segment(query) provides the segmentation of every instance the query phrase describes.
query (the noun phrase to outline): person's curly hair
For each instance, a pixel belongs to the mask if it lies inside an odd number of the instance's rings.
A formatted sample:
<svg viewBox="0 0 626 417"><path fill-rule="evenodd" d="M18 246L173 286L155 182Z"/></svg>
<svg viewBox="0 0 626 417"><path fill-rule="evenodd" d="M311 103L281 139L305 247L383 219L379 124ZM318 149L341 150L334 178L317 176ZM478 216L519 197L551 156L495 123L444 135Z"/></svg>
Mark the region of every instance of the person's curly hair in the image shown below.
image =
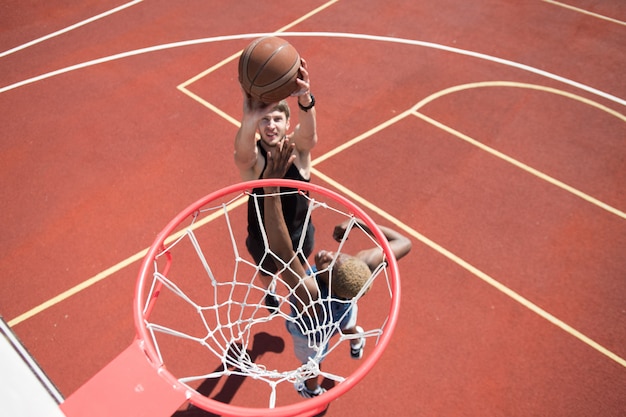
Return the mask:
<svg viewBox="0 0 626 417"><path fill-rule="evenodd" d="M359 258L353 257L348 257L337 265L336 271L333 277L332 287L336 295L343 298L350 299L356 296L371 276L371 272L367 264Z"/></svg>

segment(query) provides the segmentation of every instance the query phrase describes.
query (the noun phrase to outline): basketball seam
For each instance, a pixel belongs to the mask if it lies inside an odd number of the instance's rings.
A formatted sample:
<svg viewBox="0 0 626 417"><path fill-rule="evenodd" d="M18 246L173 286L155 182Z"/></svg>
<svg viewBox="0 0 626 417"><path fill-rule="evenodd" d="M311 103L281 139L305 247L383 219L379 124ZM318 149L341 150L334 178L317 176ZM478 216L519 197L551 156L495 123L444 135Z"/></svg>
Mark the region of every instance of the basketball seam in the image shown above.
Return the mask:
<svg viewBox="0 0 626 417"><path fill-rule="evenodd" d="M251 85L260 87L264 87L273 83L274 81L271 83L264 85L257 85L256 82L257 78L263 73L263 71L267 65L272 59L274 57L283 49L288 45L284 44L279 47L275 49L269 57L265 61L257 70L253 79L252 80Z"/></svg>
<svg viewBox="0 0 626 417"><path fill-rule="evenodd" d="M295 74L297 77L297 72L293 75L294 68L299 68L299 55L296 55L297 59L292 64L288 71L280 78L269 83L265 84L256 84L256 80L263 70L269 63L273 57L277 55L282 49L288 47L290 44L283 44L273 52L265 62L258 70L254 79L251 84L250 89L262 100L267 98L273 94L277 90L291 81ZM258 90L262 88L263 93L259 94L256 90Z"/></svg>

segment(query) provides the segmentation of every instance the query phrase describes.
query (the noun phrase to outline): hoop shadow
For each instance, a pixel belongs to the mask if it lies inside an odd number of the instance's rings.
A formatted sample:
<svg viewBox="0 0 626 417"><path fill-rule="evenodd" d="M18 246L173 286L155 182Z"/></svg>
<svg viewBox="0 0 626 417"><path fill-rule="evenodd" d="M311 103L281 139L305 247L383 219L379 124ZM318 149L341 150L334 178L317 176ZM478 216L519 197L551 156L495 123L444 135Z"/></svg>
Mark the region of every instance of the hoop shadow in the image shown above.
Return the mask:
<svg viewBox="0 0 626 417"><path fill-rule="evenodd" d="M265 353L282 353L285 347L285 343L283 339L279 337L271 335L265 332L261 332L254 335L252 349L248 354L251 360L254 361ZM246 377L239 375L229 375L220 391L212 399L225 403L229 403L234 397L236 393L243 383ZM189 405L188 409L174 413L171 417L220 417L217 415L206 411L192 405ZM220 378L211 378L204 381L195 391L209 398L220 381ZM220 365L214 372L219 372L224 371L224 365Z"/></svg>

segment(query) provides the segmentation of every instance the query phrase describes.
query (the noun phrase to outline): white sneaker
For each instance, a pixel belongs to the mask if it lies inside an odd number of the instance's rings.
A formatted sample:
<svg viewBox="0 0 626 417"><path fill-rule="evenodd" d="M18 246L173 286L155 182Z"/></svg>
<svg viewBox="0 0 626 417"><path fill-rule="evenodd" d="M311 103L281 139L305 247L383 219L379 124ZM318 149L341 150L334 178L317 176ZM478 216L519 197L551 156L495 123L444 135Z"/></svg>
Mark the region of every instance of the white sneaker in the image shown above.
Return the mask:
<svg viewBox="0 0 626 417"><path fill-rule="evenodd" d="M316 389L312 390L308 389L304 383L296 383L295 385L296 391L297 389L298 394L304 398L311 398L316 397L326 392L326 389L325 389L318 385Z"/></svg>
<svg viewBox="0 0 626 417"><path fill-rule="evenodd" d="M350 347L350 352L351 358L357 360L362 358L363 354L363 350L367 340L363 337L359 339L351 340ZM364 329L360 326L356 326L357 333L363 333ZM359 341L355 344L352 344L354 340Z"/></svg>

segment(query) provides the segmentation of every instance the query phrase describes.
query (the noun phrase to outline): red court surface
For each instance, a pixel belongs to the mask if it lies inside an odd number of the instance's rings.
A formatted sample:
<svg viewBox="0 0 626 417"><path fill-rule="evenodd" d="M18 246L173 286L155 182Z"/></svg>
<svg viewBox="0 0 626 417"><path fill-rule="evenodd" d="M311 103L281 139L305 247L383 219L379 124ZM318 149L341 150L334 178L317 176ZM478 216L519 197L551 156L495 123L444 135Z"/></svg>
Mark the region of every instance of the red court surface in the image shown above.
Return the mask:
<svg viewBox="0 0 626 417"><path fill-rule="evenodd" d="M369 1L353 0L292 2L266 1L56 1L4 1L0 18L0 79L2 202L0 313L64 396L68 397L127 347L135 335L132 308L133 293L142 253L171 218L198 198L240 180L232 158L234 136L241 113L241 96L237 82L237 56L253 37L278 31L295 46L308 63L316 102L319 142L314 151L313 182L340 192L363 206L377 222L400 229L414 241L411 253L399 262L402 282L402 304L394 338L375 367L358 385L330 405L326 416L622 416L626 407L626 3L620 0L510 1ZM233 397L251 395L244 381ZM286 332L273 335L288 340Z"/></svg>

